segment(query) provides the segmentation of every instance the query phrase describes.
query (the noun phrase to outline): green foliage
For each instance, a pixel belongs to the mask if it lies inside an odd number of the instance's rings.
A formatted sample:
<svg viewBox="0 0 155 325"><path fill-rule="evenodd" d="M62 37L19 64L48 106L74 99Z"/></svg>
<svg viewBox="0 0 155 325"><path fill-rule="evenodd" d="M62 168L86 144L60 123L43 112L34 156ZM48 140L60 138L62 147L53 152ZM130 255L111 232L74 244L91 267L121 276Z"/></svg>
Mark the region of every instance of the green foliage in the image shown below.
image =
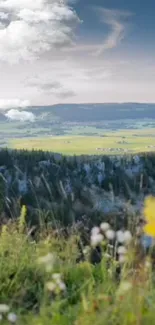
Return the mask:
<svg viewBox="0 0 155 325"><path fill-rule="evenodd" d="M5 186L4 181L1 175L0 176L0 216L3 210L4 203L5 191Z"/></svg>
<svg viewBox="0 0 155 325"><path fill-rule="evenodd" d="M55 236L51 228L42 230L36 242L31 239L30 230L26 229L23 231L19 225L24 225L23 220L24 211L22 211L20 219L16 222L3 226L1 230L0 241L0 309L2 304L7 304L12 312L17 316L17 324L24 325L44 325L48 324L61 325L82 325L80 324L92 325L92 323L102 325L129 325L154 324L155 320L154 312L155 292L153 276L150 270L147 274L146 280L141 271L137 277L128 276L125 280L125 272L120 283L116 282L113 272L115 264L112 260L107 268L107 258L103 257L101 263L93 266L88 260L76 262L79 253L77 247L77 235L73 233L69 234L67 240L62 236ZM62 279L60 282L65 284L65 290L58 290L54 291L47 289L47 283L51 283L54 273L59 279L59 274ZM3 314L2 324L8 324L7 314Z"/></svg>

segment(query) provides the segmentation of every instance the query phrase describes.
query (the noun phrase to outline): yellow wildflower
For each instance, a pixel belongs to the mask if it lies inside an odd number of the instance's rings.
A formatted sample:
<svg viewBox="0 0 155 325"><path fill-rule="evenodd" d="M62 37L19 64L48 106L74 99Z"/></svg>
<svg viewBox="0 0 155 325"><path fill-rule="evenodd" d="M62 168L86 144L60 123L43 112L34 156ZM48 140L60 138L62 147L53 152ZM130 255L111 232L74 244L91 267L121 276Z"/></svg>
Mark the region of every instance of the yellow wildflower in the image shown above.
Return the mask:
<svg viewBox="0 0 155 325"><path fill-rule="evenodd" d="M153 237L155 237L155 198L151 196L150 196L145 200L144 213L145 219L146 221L146 225L144 227L144 231L146 235Z"/></svg>

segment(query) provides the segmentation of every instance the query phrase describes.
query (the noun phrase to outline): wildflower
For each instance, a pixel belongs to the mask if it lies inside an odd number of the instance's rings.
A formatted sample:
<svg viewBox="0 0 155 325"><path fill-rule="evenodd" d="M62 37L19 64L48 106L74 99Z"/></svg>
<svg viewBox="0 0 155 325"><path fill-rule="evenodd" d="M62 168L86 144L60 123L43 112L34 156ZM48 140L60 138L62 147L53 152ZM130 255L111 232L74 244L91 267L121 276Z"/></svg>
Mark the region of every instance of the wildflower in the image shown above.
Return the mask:
<svg viewBox="0 0 155 325"><path fill-rule="evenodd" d="M61 274L59 273L54 273L52 276L53 280L57 281L61 280Z"/></svg>
<svg viewBox="0 0 155 325"><path fill-rule="evenodd" d="M110 227L109 223L103 222L102 224L101 222L100 228L102 231L106 231L110 229Z"/></svg>
<svg viewBox="0 0 155 325"><path fill-rule="evenodd" d="M117 240L119 243L123 243L125 239L124 234L124 232L120 230L118 232L117 230L116 236Z"/></svg>
<svg viewBox="0 0 155 325"><path fill-rule="evenodd" d="M46 287L49 291L54 292L56 289L56 284L53 282L51 281L46 283Z"/></svg>
<svg viewBox="0 0 155 325"><path fill-rule="evenodd" d="M137 236L141 236L143 234L143 230L142 226L137 226L136 229L136 234Z"/></svg>
<svg viewBox="0 0 155 325"><path fill-rule="evenodd" d="M107 230L105 234L107 239L112 240L115 238L115 232L113 230L109 229L110 230Z"/></svg>
<svg viewBox="0 0 155 325"><path fill-rule="evenodd" d="M89 253L90 249L90 247L89 246L85 246L83 250L83 254L86 255Z"/></svg>
<svg viewBox="0 0 155 325"><path fill-rule="evenodd" d="M124 241L127 245L128 244L130 243L132 239L132 235L130 231L129 232L128 230L124 232Z"/></svg>
<svg viewBox="0 0 155 325"><path fill-rule="evenodd" d="M61 274L57 273L56 273L52 275L52 277L56 284L59 288L60 290L64 291L66 289L66 285L65 284L62 280L61 278Z"/></svg>
<svg viewBox="0 0 155 325"><path fill-rule="evenodd" d="M48 253L48 254L39 258L38 261L39 264L44 264L47 272L52 270L55 259L54 255L52 253Z"/></svg>
<svg viewBox="0 0 155 325"><path fill-rule="evenodd" d="M144 213L145 218L146 222L146 225L144 227L144 233L148 236L155 237L155 198L154 198L151 196L145 200Z"/></svg>
<svg viewBox="0 0 155 325"><path fill-rule="evenodd" d="M21 213L19 219L19 230L21 233L24 229L26 224L26 219L27 209L25 205L23 205L21 211Z"/></svg>
<svg viewBox="0 0 155 325"><path fill-rule="evenodd" d="M126 258L125 254L120 254L119 257L119 262L120 264L124 264L126 262Z"/></svg>
<svg viewBox="0 0 155 325"><path fill-rule="evenodd" d="M44 264L48 263L52 261L53 261L53 254L49 253L48 254L39 258L38 262Z"/></svg>
<svg viewBox="0 0 155 325"><path fill-rule="evenodd" d="M100 232L100 228L98 227L93 227L91 231L91 234L94 235L101 233Z"/></svg>
<svg viewBox="0 0 155 325"><path fill-rule="evenodd" d="M10 307L8 305L4 304L0 304L0 313L7 313L9 311Z"/></svg>
<svg viewBox="0 0 155 325"><path fill-rule="evenodd" d="M94 248L95 247L102 242L104 238L102 234L98 233L100 234L95 234L91 236L91 244Z"/></svg>
<svg viewBox="0 0 155 325"><path fill-rule="evenodd" d="M117 252L118 250L118 253L119 255L123 255L127 253L127 249L123 246L119 246Z"/></svg>
<svg viewBox="0 0 155 325"><path fill-rule="evenodd" d="M46 283L46 287L49 291L53 292L57 292L57 290L64 291L66 290L66 286L64 282L60 279L58 279L54 282L55 281L50 281Z"/></svg>
<svg viewBox="0 0 155 325"><path fill-rule="evenodd" d="M146 260L145 263L145 268L147 269L151 269L151 265L152 266L150 261Z"/></svg>
<svg viewBox="0 0 155 325"><path fill-rule="evenodd" d="M129 281L122 281L120 284L120 285L117 292L118 295L123 295L129 291L130 289L131 291L132 285Z"/></svg>
<svg viewBox="0 0 155 325"><path fill-rule="evenodd" d="M59 284L59 288L61 291L65 291L66 290L66 286L64 282L62 281L60 281Z"/></svg>
<svg viewBox="0 0 155 325"><path fill-rule="evenodd" d="M7 319L8 317L8 321L10 321L12 323L16 323L17 319L17 315L13 313L9 313Z"/></svg>

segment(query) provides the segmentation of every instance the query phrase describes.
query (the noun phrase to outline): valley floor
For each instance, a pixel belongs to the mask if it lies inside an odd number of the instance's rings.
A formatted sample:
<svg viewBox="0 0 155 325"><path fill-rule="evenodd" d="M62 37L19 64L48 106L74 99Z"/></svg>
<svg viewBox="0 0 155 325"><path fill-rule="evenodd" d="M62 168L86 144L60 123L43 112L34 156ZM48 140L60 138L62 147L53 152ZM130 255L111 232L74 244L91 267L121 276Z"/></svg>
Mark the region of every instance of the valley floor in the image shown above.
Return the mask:
<svg viewBox="0 0 155 325"><path fill-rule="evenodd" d="M98 136L66 135L68 136L54 136L30 138L23 138L11 140L9 141L9 145L11 148L32 150L32 149L57 152L68 155L77 155L84 154L95 155L132 153L143 152L155 151L155 129L137 129L133 130L109 131L104 132Z"/></svg>

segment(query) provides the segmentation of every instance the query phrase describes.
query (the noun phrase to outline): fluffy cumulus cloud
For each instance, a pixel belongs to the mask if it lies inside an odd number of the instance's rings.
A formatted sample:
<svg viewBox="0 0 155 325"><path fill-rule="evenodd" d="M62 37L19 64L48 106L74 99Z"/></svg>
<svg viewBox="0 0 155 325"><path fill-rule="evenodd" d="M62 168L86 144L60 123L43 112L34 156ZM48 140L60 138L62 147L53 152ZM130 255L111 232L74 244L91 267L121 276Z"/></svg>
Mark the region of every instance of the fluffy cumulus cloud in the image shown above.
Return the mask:
<svg viewBox="0 0 155 325"><path fill-rule="evenodd" d="M73 32L74 28L79 21L78 17L72 8L63 0L34 0L36 1L28 0L0 0L0 60L12 62L17 62L21 59L30 60L37 58L41 55L53 49L62 48L71 44L73 40Z"/></svg>
<svg viewBox="0 0 155 325"><path fill-rule="evenodd" d="M10 110L6 113L5 114L5 115L9 120L24 121L34 122L35 120L35 115L33 113L25 111L20 111L16 109L12 109Z"/></svg>
<svg viewBox="0 0 155 325"><path fill-rule="evenodd" d="M30 106L30 101L28 100L12 99L0 99L0 110L5 110L11 108L26 108L26 107Z"/></svg>

